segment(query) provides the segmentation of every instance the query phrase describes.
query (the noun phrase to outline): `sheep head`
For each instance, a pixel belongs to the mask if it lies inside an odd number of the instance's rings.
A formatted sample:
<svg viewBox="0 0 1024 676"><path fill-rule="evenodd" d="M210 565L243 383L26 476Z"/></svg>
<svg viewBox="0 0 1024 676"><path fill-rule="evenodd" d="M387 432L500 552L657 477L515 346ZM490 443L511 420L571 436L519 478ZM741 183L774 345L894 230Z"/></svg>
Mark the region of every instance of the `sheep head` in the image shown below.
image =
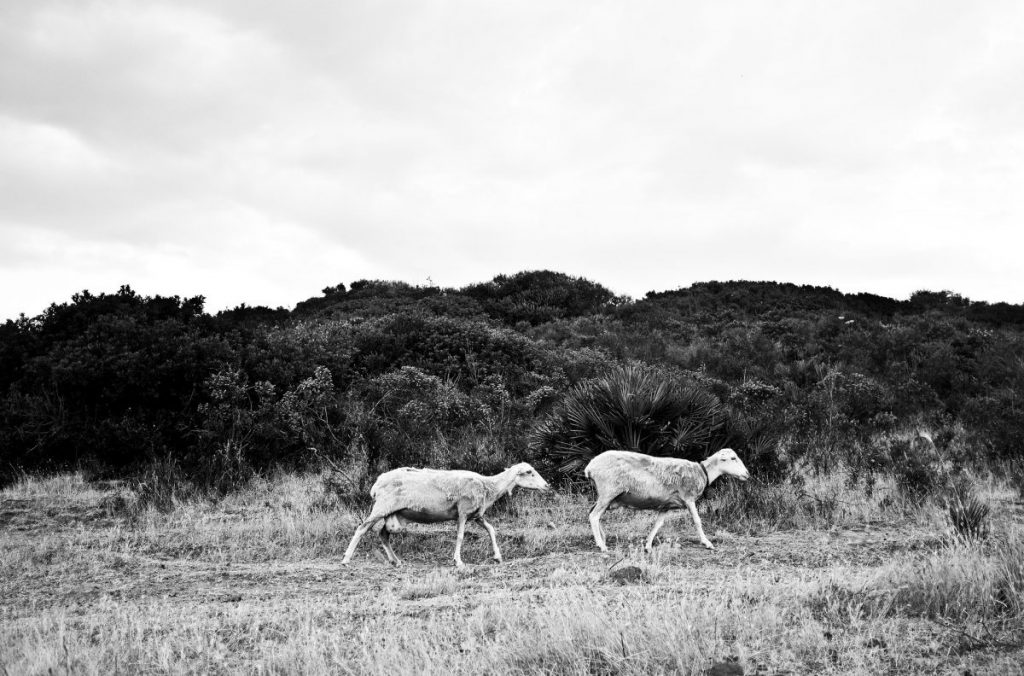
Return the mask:
<svg viewBox="0 0 1024 676"><path fill-rule="evenodd" d="M527 489L540 490L551 490L549 485L529 463L520 463L510 468L514 473L514 485Z"/></svg>
<svg viewBox="0 0 1024 676"><path fill-rule="evenodd" d="M721 475L732 476L737 478L742 481L747 481L750 477L748 470L733 449L729 448L724 448L709 457L710 464L716 467Z"/></svg>

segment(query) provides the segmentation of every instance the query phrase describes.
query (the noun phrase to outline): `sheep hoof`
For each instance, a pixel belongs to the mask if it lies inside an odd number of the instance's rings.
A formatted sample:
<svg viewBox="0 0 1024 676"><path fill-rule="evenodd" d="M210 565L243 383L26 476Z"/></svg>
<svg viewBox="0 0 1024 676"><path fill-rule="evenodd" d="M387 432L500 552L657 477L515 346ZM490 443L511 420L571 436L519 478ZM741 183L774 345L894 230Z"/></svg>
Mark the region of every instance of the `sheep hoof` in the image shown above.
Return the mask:
<svg viewBox="0 0 1024 676"><path fill-rule="evenodd" d="M494 562L498 564L502 564L503 563L503 559L500 557L493 557Z"/></svg>
<svg viewBox="0 0 1024 676"><path fill-rule="evenodd" d="M701 543L709 550L714 550L715 548L713 544L709 541L705 541Z"/></svg>

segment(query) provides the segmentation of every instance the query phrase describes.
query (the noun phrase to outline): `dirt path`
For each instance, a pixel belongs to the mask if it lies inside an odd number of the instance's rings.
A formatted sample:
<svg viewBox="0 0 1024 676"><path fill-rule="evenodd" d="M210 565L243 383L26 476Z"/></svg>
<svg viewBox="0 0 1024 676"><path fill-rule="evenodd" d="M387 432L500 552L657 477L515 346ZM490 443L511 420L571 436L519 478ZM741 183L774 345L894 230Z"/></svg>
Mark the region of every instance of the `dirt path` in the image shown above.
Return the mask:
<svg viewBox="0 0 1024 676"><path fill-rule="evenodd" d="M400 595L430 575L450 572L460 580L462 593L483 593L493 589L512 594L550 587L559 570L571 570L588 585L615 585L606 573L615 565L653 564L694 571L689 592L710 591L741 567L750 575L778 579L807 576L810 572L836 568L871 568L886 562L896 553L939 548L943 541L941 535L911 528L877 528L828 532L778 532L755 536L720 534L716 551L707 551L695 541L662 544L648 557L634 548L614 548L611 558L589 548L589 541L578 549L531 557L507 556L505 564L472 563L463 571L455 571L448 560L426 561L426 557L406 554L406 562L397 568L385 563L379 551L362 549L350 566L340 565L340 556L294 561L224 563L200 557L182 557L100 549L100 556L89 556L91 533L99 544L126 525L96 508L77 509L67 506L40 509L30 501L4 501L0 509L0 537L13 549L33 550L38 570L0 583L6 611L15 617L49 607L83 607L105 598L120 600L174 599L184 602L216 603L265 602L282 599L360 596L388 591ZM60 553L79 551L79 559L60 560Z"/></svg>

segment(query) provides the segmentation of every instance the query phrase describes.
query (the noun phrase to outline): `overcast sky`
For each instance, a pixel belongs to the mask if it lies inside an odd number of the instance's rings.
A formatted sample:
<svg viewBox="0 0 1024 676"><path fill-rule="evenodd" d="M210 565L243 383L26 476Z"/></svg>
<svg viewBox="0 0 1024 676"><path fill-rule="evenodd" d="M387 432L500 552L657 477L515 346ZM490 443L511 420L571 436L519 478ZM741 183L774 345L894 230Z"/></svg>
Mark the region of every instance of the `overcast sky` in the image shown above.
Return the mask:
<svg viewBox="0 0 1024 676"><path fill-rule="evenodd" d="M205 295L210 312L244 303L291 307L329 285L367 278L456 287L523 270L550 269L583 276L633 297L713 279L787 280L904 298L916 289L949 289L978 300L1024 302L1024 2L658 2L358 2L30 0L0 2L0 319L36 313L82 289L110 293L126 282L145 295Z"/></svg>

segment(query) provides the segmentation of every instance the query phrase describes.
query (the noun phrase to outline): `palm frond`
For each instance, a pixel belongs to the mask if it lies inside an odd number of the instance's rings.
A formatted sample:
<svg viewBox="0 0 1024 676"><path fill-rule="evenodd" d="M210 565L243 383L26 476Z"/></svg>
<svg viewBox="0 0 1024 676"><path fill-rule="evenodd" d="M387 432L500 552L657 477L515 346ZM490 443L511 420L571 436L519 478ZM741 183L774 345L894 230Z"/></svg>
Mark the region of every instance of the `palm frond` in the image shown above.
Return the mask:
<svg viewBox="0 0 1024 676"><path fill-rule="evenodd" d="M714 395L689 382L681 382L659 370L634 364L619 368L602 377L581 383L569 390L534 431L530 445L538 456L557 471L567 475L578 473L592 457L608 449L630 449L652 454L701 459L706 456L713 445L729 436L729 412Z"/></svg>

